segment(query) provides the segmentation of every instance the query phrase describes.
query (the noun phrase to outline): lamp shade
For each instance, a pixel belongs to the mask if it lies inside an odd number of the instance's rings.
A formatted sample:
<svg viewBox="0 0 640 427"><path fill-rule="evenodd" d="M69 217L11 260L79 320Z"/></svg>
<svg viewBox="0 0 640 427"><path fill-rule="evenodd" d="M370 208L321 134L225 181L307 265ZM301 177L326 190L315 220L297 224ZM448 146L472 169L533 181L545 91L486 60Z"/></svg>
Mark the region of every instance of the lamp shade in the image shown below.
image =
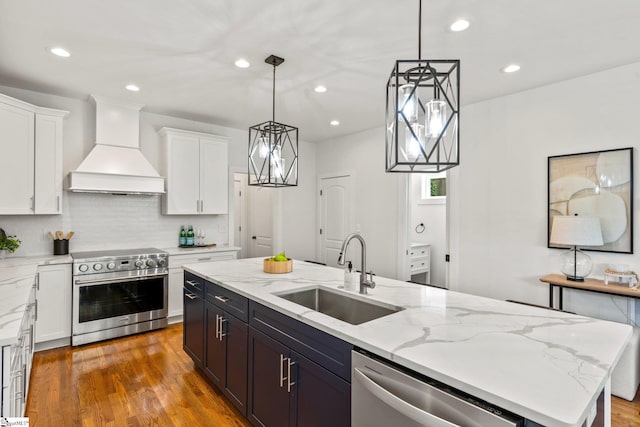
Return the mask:
<svg viewBox="0 0 640 427"><path fill-rule="evenodd" d="M554 216L551 230L550 243L559 245L582 246L600 246L604 244L602 234L599 218L595 217L571 216Z"/></svg>

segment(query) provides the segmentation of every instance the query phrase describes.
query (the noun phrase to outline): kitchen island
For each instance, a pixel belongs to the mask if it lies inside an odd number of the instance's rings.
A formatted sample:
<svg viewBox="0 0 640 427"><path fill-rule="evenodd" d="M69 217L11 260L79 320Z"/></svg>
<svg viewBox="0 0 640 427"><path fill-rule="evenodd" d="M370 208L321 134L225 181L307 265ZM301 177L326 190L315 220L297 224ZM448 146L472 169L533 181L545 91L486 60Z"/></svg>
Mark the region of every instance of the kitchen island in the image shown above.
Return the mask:
<svg viewBox="0 0 640 427"><path fill-rule="evenodd" d="M319 286L338 290L343 284L343 270L295 261L293 272L277 275L262 273L262 259L244 259L240 260L186 265L185 270L258 303L381 357L467 393L540 424L550 426L582 426L589 417L599 395L605 390L605 417L609 416L608 391L610 375L633 331L630 326L434 288L376 277L376 287L366 296L349 293L357 298L403 307L399 312L358 325L352 325L286 300L274 294Z"/></svg>

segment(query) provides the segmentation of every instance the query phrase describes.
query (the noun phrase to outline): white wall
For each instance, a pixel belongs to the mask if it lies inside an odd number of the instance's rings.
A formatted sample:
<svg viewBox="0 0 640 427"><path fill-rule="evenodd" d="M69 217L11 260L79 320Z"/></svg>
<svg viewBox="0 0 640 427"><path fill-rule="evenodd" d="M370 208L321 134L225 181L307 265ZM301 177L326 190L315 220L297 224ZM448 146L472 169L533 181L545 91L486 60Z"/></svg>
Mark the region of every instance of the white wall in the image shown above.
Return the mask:
<svg viewBox="0 0 640 427"><path fill-rule="evenodd" d="M446 285L445 270L446 240L446 205L443 200L441 204L430 204L420 203L422 184L422 174L411 174L412 195L411 220L408 229L410 243L427 243L431 245L431 272L430 283L443 286ZM424 230L421 234L416 231L416 228L419 223L424 223Z"/></svg>
<svg viewBox="0 0 640 427"><path fill-rule="evenodd" d="M317 176L334 174L353 173L354 216L355 224L359 226L367 245L367 269L373 269L374 273L388 277L397 277L397 239L398 197L399 179L398 174L385 174L385 139L384 128L375 129L323 142L317 145Z"/></svg>
<svg viewBox="0 0 640 427"><path fill-rule="evenodd" d="M70 251L116 248L132 248L144 246L171 247L177 245L179 228L183 223L207 230L207 241L224 244L229 242L228 215L204 216L160 216L160 196L119 196L96 194L81 194L64 192L64 215L38 216L0 216L0 225L7 233L18 235L23 243L14 256L36 255L53 253L51 241L43 236L43 231L72 230L76 232L70 244ZM39 106L61 109L70 111L64 122L63 167L64 175L78 166L95 144L95 107L88 99L82 100L0 86L0 92ZM157 132L163 126L215 134L229 137L229 159L230 169L246 170L247 130L233 129L195 121L144 112L140 113L140 149L156 169L160 170L161 159L160 142ZM312 145L301 143L301 187L294 189L285 189L280 191L294 190L284 200L285 208L297 211L297 199L306 204L313 198L312 194L305 198L305 186L311 185L315 188L315 161ZM303 247L301 242L313 235L311 224L315 223L314 210L310 209L311 217L302 216L288 223L288 238L301 237L292 247ZM308 247L315 248L315 240ZM233 190L232 178L229 187Z"/></svg>
<svg viewBox="0 0 640 427"><path fill-rule="evenodd" d="M634 162L638 168L638 143L640 136L638 109L640 102L640 63L631 65L468 106L462 110L461 166L452 170L449 181L451 208L451 289L502 299L510 298L541 304L548 304L548 289L537 280L547 273L559 273L559 257L562 251L546 248L547 218L547 156L629 147L634 146ZM636 238L636 255L589 252L595 264L594 274L601 275L609 262L629 264L636 271L640 270L639 246ZM636 208L633 214L636 227L640 226L639 202L640 180L636 173L634 201ZM572 307L570 301L567 308L582 312L582 303ZM586 297L594 300L598 297L592 294Z"/></svg>

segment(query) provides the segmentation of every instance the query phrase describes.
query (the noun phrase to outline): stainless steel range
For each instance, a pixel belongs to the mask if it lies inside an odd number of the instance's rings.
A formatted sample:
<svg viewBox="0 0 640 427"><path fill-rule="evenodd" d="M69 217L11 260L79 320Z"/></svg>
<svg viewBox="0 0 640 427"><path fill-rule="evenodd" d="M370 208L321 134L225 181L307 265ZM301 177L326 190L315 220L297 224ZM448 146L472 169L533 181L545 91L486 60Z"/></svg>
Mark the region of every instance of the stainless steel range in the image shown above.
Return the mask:
<svg viewBox="0 0 640 427"><path fill-rule="evenodd" d="M73 297L72 342L74 346L116 337L162 328L167 325L168 303L168 271L169 253L153 248L142 249L98 251L72 253L73 263Z"/></svg>

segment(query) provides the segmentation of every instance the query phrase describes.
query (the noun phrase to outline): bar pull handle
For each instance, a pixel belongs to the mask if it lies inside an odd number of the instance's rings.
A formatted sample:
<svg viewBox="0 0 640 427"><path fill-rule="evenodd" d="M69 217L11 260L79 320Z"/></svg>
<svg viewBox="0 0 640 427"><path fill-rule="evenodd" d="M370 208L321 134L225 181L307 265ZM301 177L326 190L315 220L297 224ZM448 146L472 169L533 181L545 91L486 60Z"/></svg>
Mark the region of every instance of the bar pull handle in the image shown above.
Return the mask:
<svg viewBox="0 0 640 427"><path fill-rule="evenodd" d="M59 212L60 212L61 208L60 210L60 196L57 196L57 199L56 204L57 208L56 211Z"/></svg>
<svg viewBox="0 0 640 427"><path fill-rule="evenodd" d="M187 279L186 283L192 286L197 287L198 285L198 283L194 281L188 280Z"/></svg>
<svg viewBox="0 0 640 427"><path fill-rule="evenodd" d="M215 298L215 299L223 303L227 303L230 299L227 297L217 295L213 297Z"/></svg>
<svg viewBox="0 0 640 427"><path fill-rule="evenodd" d="M288 378L284 377L284 368L283 370L285 360L287 359L282 353L280 356L280 376L279 374L280 382L280 387L283 388L285 378L286 379Z"/></svg>
<svg viewBox="0 0 640 427"><path fill-rule="evenodd" d="M295 365L296 363L291 360L291 358L287 358L288 362L287 369L287 390L289 394L291 391L291 387L297 383L291 381L291 366Z"/></svg>
<svg viewBox="0 0 640 427"><path fill-rule="evenodd" d="M185 296L190 299L192 300L196 299L197 296L195 294L185 293Z"/></svg>

